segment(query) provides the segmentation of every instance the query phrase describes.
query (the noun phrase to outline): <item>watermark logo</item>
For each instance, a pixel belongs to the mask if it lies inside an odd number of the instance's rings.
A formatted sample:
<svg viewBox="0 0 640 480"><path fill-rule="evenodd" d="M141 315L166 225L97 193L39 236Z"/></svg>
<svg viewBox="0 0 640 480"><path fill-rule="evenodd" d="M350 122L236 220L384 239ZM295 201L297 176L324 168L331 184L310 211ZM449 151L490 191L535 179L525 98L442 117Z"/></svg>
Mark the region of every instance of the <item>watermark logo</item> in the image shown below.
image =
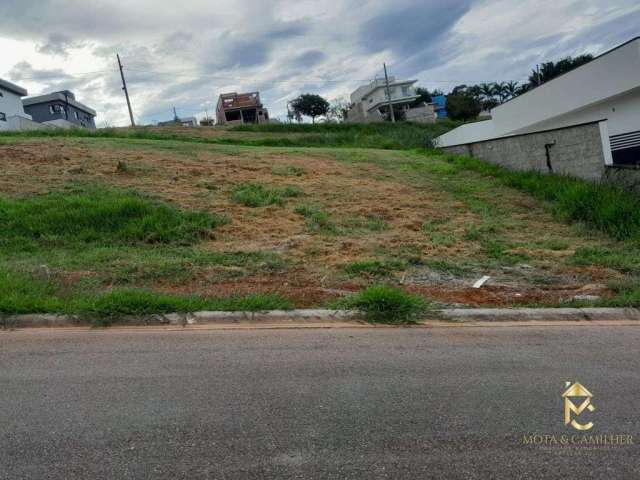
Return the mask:
<svg viewBox="0 0 640 480"><path fill-rule="evenodd" d="M625 433L598 433L588 432L594 427L594 423L589 417L596 409L593 401L594 395L584 386L577 382L566 382L564 391L561 396L563 403L563 419L564 426L582 433L556 432L544 433L536 432L523 435L521 445L536 446L546 449L560 449L564 452L569 453L583 452L593 450L620 448L636 445L633 436Z"/></svg>
<svg viewBox="0 0 640 480"><path fill-rule="evenodd" d="M584 411L593 412L595 408L592 402L593 394L578 382L571 384L571 382L566 382L565 386L566 390L562 395L564 399L564 425L570 425L575 429L581 431L586 431L591 429L595 425L591 421L583 424L578 422L575 418L572 418L572 413L577 417L581 415ZM574 399L579 402L578 406L574 403Z"/></svg>

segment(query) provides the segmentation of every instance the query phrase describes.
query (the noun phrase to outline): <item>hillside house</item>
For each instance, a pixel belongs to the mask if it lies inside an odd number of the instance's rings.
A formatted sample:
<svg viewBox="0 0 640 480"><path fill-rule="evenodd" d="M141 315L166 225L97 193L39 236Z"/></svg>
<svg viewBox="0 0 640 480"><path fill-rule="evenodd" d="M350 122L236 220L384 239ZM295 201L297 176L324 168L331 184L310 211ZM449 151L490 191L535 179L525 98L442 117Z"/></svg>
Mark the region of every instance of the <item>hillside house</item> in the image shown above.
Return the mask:
<svg viewBox="0 0 640 480"><path fill-rule="evenodd" d="M387 95L387 88L385 79L376 79L369 84L360 87L351 94L351 106L347 114L346 122L359 123L381 122L387 118L389 110L389 97L394 107L394 111L403 110L405 119L412 122L427 123L435 123L437 116L434 105L430 103L423 103L416 106L416 101L419 97L416 92L414 85L418 80L397 80L393 77L389 77L389 95Z"/></svg>
<svg viewBox="0 0 640 480"><path fill-rule="evenodd" d="M268 110L264 107L261 101L259 92L239 93L232 93L220 94L216 110L216 119L218 125L233 124L258 124L267 123L269 120Z"/></svg>
<svg viewBox="0 0 640 480"><path fill-rule="evenodd" d="M91 129L96 129L95 123L96 111L76 100L75 95L71 92L66 90L44 95L27 98L22 101L25 112L31 116L35 122L63 128L81 127Z"/></svg>
<svg viewBox="0 0 640 480"><path fill-rule="evenodd" d="M616 176L619 180L640 179L638 172L630 170L640 166L640 36L594 58L590 62L545 83L492 109L490 120L466 124L436 138L437 145L453 153L461 153L474 156L515 169L568 174L591 180L599 180Z"/></svg>
<svg viewBox="0 0 640 480"><path fill-rule="evenodd" d="M20 130L21 123L30 121L31 117L25 113L22 102L22 97L27 96L27 90L6 80L0 79L0 131L5 130Z"/></svg>

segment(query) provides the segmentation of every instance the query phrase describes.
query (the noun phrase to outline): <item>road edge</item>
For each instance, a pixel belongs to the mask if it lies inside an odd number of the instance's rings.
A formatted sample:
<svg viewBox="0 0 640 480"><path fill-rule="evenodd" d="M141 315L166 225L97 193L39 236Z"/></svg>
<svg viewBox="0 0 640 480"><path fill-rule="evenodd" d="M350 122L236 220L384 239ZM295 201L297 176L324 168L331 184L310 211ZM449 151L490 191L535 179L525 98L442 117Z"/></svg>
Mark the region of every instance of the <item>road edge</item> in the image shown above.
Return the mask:
<svg viewBox="0 0 640 480"><path fill-rule="evenodd" d="M313 309L302 310L251 312L221 312L223 311L125 316L108 323L114 326L178 326L258 324L262 323L283 326L309 323L338 324L343 325L347 323L367 325L358 312L339 310ZM500 308L477 308L475 309L451 309L435 310L425 315L417 324L424 324L435 321L454 324L485 322L556 322L623 321L640 322L640 309L634 308L516 308L512 309ZM0 316L0 327L11 329L20 328L45 328L87 326L92 325L92 321L75 316L44 314L25 314L21 315Z"/></svg>

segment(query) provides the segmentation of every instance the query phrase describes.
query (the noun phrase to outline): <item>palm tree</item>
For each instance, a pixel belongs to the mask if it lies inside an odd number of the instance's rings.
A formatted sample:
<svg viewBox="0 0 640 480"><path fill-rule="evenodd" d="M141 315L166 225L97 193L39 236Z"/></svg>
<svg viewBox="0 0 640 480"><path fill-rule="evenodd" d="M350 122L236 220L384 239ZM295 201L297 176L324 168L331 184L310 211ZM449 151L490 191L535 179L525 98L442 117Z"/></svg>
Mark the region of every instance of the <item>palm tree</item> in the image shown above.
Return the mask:
<svg viewBox="0 0 640 480"><path fill-rule="evenodd" d="M484 100L487 101L493 99L493 98L495 94L494 84L485 83L481 83L479 86L480 92Z"/></svg>
<svg viewBox="0 0 640 480"><path fill-rule="evenodd" d="M506 98L509 99L514 97L518 95L519 87L519 83L516 81L510 81L505 83L505 87L504 90L507 96Z"/></svg>
<svg viewBox="0 0 640 480"><path fill-rule="evenodd" d="M509 94L507 88L507 83L503 82L498 82L500 83L495 82L497 83L494 83L494 87L495 95L499 98L499 102L502 103L509 97Z"/></svg>

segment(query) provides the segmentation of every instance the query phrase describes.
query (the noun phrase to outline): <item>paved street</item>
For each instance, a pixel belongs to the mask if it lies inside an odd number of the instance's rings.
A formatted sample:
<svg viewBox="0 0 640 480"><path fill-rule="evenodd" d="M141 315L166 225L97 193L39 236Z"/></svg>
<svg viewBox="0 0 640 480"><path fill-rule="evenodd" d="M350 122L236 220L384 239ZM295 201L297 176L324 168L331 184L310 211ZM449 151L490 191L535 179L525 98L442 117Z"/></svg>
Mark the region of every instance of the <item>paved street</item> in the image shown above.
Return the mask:
<svg viewBox="0 0 640 480"><path fill-rule="evenodd" d="M631 479L640 477L640 326L574 327L548 327L399 329L136 331L0 331L0 479L250 479L254 478L391 479L435 478L440 479L565 479L584 478ZM525 434L584 435L563 424L563 393L566 381L578 381L593 393L594 412L583 412L579 418L596 423L588 435L625 434L634 436L634 446L592 448L522 445Z"/></svg>

